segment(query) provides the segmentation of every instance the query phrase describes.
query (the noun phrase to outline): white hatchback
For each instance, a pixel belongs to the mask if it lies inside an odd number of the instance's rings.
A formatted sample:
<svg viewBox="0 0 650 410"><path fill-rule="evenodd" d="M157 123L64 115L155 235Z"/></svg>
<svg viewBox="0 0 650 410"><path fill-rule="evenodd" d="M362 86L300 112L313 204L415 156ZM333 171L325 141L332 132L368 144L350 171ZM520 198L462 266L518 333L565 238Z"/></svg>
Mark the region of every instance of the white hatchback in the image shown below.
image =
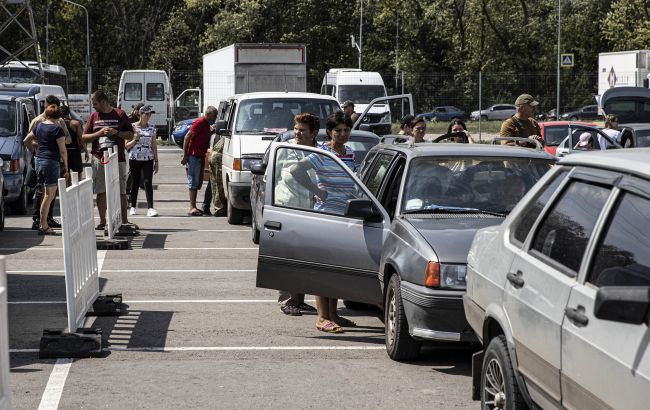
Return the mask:
<svg viewBox="0 0 650 410"><path fill-rule="evenodd" d="M650 334L648 313L650 306L650 160L650 149L589 152L565 158L528 193L500 226L486 228L477 232L468 256L467 285L464 307L468 321L482 342L484 350L475 354L473 360L473 397L481 400L483 409L559 408L582 409L647 409L650 402Z"/></svg>

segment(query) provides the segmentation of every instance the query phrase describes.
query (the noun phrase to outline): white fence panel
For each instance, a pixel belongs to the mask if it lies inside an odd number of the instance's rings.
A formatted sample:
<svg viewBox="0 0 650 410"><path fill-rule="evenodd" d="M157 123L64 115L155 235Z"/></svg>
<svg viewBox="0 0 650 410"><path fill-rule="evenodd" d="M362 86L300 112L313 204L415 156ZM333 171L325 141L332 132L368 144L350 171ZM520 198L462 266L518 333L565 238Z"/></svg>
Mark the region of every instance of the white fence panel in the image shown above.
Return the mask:
<svg viewBox="0 0 650 410"><path fill-rule="evenodd" d="M62 221L64 264L68 318L68 332L75 333L78 328L83 326L85 315L99 294L99 283L96 238L94 224L94 214L92 172L92 168L85 168L85 179L80 182L78 173L72 173L72 185L66 188L65 178L58 179L58 184L60 195Z"/></svg>
<svg viewBox="0 0 650 410"><path fill-rule="evenodd" d="M5 267L5 258L0 255L0 410L6 410L10 409L10 394L9 377L10 373L9 350L8 325L7 296L7 283Z"/></svg>
<svg viewBox="0 0 650 410"><path fill-rule="evenodd" d="M107 217L108 238L113 240L120 227L122 221L121 210L121 201L119 172L118 153L111 148L105 152L104 157L105 182L106 188Z"/></svg>

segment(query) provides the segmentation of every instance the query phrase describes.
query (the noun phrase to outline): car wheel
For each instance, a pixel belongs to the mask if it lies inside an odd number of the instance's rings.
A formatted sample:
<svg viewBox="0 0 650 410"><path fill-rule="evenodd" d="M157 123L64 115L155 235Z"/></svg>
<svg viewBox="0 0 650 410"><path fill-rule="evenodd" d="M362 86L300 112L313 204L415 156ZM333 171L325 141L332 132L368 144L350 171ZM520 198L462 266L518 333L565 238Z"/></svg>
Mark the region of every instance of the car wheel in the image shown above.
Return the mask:
<svg viewBox="0 0 650 410"><path fill-rule="evenodd" d="M528 408L524 401L519 389L507 348L505 336L499 335L491 340L485 352L482 369L481 378L481 409L486 410L501 410L506 409L511 410L526 409Z"/></svg>
<svg viewBox="0 0 650 410"><path fill-rule="evenodd" d="M257 227L256 218L256 213L254 209L251 212L251 220L252 242L255 244L259 244L260 236L260 231Z"/></svg>
<svg viewBox="0 0 650 410"><path fill-rule="evenodd" d="M240 209L234 208L231 203L227 200L227 220L229 224L234 225L239 225L243 223L243 221L244 211Z"/></svg>
<svg viewBox="0 0 650 410"><path fill-rule="evenodd" d="M405 361L412 360L418 357L420 350L421 343L411 337L408 330L408 325L401 297L400 280L398 275L393 275L389 281L385 302L385 340L387 352L390 358L397 361Z"/></svg>
<svg viewBox="0 0 650 410"><path fill-rule="evenodd" d="M18 198L11 204L11 208L12 214L17 215L25 215L27 212L27 187L23 184Z"/></svg>
<svg viewBox="0 0 650 410"><path fill-rule="evenodd" d="M372 305L360 302L352 301L348 300L344 300L343 303L345 307L351 310L368 310L373 308L373 306Z"/></svg>
<svg viewBox="0 0 650 410"><path fill-rule="evenodd" d="M578 117L574 116L572 116L568 119L570 119L570 121L577 121L578 119Z"/></svg>
<svg viewBox="0 0 650 410"><path fill-rule="evenodd" d="M485 115L481 115L481 120L484 121L488 121L488 117Z"/></svg>

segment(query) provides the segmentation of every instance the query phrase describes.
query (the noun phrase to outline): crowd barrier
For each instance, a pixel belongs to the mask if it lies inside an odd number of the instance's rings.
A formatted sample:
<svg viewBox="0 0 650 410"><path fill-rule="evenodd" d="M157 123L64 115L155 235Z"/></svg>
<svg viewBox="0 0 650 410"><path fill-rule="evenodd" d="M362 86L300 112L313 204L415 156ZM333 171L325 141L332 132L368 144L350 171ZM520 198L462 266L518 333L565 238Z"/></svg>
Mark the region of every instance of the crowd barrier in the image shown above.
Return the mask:
<svg viewBox="0 0 650 410"><path fill-rule="evenodd" d="M5 267L5 258L0 256L0 410L6 410L10 409L10 399L9 372L10 367L9 356L8 320L7 301L7 283Z"/></svg>
<svg viewBox="0 0 650 410"><path fill-rule="evenodd" d="M118 153L111 148L104 153L104 168L106 192L107 214L107 225L108 239L113 241L120 228L122 220L121 211L121 204L120 183L119 170Z"/></svg>
<svg viewBox="0 0 650 410"><path fill-rule="evenodd" d="M85 171L85 178L79 182L78 173L71 173L72 185L66 188L66 181L62 178L58 180L61 207L64 259L64 267L67 299L68 321L68 332L75 333L78 328L83 326L85 315L92 306L99 294L99 278L94 220L93 189L92 169L87 167Z"/></svg>

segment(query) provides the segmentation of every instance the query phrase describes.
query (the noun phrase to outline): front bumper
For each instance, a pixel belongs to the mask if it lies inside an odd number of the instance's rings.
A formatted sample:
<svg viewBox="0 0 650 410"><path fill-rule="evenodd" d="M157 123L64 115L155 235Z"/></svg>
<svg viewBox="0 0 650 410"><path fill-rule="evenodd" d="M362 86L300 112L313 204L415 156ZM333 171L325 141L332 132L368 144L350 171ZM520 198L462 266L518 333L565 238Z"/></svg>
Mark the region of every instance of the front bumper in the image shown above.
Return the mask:
<svg viewBox="0 0 650 410"><path fill-rule="evenodd" d="M5 195L4 199L6 203L14 202L20 195L23 183L23 177L22 173L12 173L10 174L4 174L4 187Z"/></svg>
<svg viewBox="0 0 650 410"><path fill-rule="evenodd" d="M233 207L239 209L251 209L250 196L251 187L249 182L242 183L228 182L228 200Z"/></svg>
<svg viewBox="0 0 650 410"><path fill-rule="evenodd" d="M464 291L452 291L436 290L406 282L401 282L401 293L410 333L415 339L422 340L454 342L479 342L465 317L462 298Z"/></svg>

